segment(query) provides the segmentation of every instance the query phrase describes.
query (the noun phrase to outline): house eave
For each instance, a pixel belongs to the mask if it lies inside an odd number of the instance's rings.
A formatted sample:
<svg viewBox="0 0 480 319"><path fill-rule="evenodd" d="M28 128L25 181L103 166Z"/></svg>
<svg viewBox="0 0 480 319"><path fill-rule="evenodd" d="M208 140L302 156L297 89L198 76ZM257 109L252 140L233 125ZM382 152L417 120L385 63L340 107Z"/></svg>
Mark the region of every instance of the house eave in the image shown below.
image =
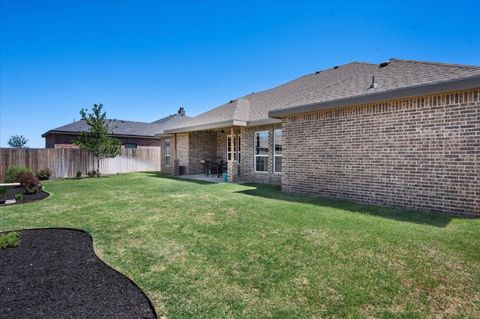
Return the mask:
<svg viewBox="0 0 480 319"><path fill-rule="evenodd" d="M109 134L109 136L120 138L132 138L151 139L155 139L157 135L151 135L153 136L147 135L142 135L122 134ZM70 131L66 131L50 130L40 136L45 139L48 135L53 134L75 135L80 135L82 131L74 132Z"/></svg>
<svg viewBox="0 0 480 319"><path fill-rule="evenodd" d="M202 124L191 126L182 127L166 130L165 130L164 134L173 133L178 133L204 130L213 129L223 128L233 126L247 126L247 122L245 121L233 120L229 120L225 121L222 121Z"/></svg>
<svg viewBox="0 0 480 319"><path fill-rule="evenodd" d="M247 122L247 126L251 127L252 126L258 126L265 125L278 124L283 122L279 119L273 118L268 118L266 119L262 119L258 120L250 121Z"/></svg>
<svg viewBox="0 0 480 319"><path fill-rule="evenodd" d="M326 109L336 108L354 105L373 103L389 100L427 95L452 91L476 88L480 88L480 76L475 76L459 79L450 80L401 88L382 92L368 94L323 102L295 106L283 109L273 110L268 113L270 117L280 119L293 114L313 112Z"/></svg>

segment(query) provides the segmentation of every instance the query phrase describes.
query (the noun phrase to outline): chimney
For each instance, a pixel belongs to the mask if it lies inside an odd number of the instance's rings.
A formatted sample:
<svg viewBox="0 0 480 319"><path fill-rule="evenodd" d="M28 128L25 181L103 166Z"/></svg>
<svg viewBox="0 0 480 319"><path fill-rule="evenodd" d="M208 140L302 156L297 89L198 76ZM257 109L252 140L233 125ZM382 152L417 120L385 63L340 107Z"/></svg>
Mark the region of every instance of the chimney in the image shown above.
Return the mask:
<svg viewBox="0 0 480 319"><path fill-rule="evenodd" d="M185 110L184 107L180 107L178 111L178 114L182 116L185 116L186 112L185 114Z"/></svg>

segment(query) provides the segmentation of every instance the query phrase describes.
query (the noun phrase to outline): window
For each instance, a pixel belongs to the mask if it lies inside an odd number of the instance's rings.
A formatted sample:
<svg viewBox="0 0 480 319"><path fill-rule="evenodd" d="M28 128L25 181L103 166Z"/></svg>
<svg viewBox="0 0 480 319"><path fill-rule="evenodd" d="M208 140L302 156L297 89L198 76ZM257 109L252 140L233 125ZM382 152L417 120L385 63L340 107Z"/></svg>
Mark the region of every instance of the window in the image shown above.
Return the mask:
<svg viewBox="0 0 480 319"><path fill-rule="evenodd" d="M263 131L259 132L255 132L255 139L254 143L255 147L255 172L268 172L268 158L269 154L268 139L268 131Z"/></svg>
<svg viewBox="0 0 480 319"><path fill-rule="evenodd" d="M283 172L282 171L282 150L283 146L282 141L282 131L283 130L279 129L278 130L274 130L274 172L279 173Z"/></svg>
<svg viewBox="0 0 480 319"><path fill-rule="evenodd" d="M238 163L240 163L241 157L241 148L240 144L241 140L240 136L236 136L235 146L236 150L235 160L236 159ZM231 135L228 135L227 138L227 159L228 161L232 160L232 150Z"/></svg>
<svg viewBox="0 0 480 319"><path fill-rule="evenodd" d="M137 144L135 143L125 143L125 148L137 148Z"/></svg>
<svg viewBox="0 0 480 319"><path fill-rule="evenodd" d="M165 140L165 150L164 148L165 154L165 165L168 166L170 165L171 159L171 145L170 140Z"/></svg>

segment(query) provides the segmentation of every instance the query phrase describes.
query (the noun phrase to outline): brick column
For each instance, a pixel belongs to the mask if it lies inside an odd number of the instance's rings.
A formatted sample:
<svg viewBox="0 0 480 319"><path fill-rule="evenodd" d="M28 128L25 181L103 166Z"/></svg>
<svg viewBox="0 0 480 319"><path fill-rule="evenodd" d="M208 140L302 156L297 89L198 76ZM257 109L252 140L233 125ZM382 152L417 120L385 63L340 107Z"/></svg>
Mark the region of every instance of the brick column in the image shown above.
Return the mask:
<svg viewBox="0 0 480 319"><path fill-rule="evenodd" d="M228 180L229 182L233 182L237 179L238 165L236 161L232 160L231 160L227 162L227 166Z"/></svg>
<svg viewBox="0 0 480 319"><path fill-rule="evenodd" d="M178 176L179 174L179 159L174 159L173 162L173 174L174 176Z"/></svg>

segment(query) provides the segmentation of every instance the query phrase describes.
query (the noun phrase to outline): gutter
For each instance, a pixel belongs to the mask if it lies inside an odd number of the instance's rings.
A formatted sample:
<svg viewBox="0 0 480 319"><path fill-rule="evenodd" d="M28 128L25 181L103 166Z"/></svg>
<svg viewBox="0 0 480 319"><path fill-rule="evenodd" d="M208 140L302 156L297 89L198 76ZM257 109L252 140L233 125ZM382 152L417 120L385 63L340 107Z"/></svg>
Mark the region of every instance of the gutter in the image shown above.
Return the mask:
<svg viewBox="0 0 480 319"><path fill-rule="evenodd" d="M135 135L117 134L107 134L112 137L117 137L136 138L149 139L156 138L157 134L155 135ZM64 131L50 130L40 136L43 138L47 137L50 134L55 134L74 135L79 135L79 134L84 131L71 132L73 131Z"/></svg>
<svg viewBox="0 0 480 319"><path fill-rule="evenodd" d="M480 88L480 75L459 79L450 80L418 85L381 92L339 99L323 102L294 106L282 109L273 110L268 113L269 117L280 119L289 115L300 113L306 113L321 110L348 106L361 104L365 104L389 100L411 97L427 95L439 93L443 93L447 91L463 90L465 89Z"/></svg>
<svg viewBox="0 0 480 319"><path fill-rule="evenodd" d="M168 129L163 132L168 133L177 133L195 131L211 129L221 128L233 126L247 126L247 122L245 121L231 120L226 120L228 121L224 121L202 124L192 126L180 127L181 128ZM158 134L156 136L160 135L162 134Z"/></svg>

